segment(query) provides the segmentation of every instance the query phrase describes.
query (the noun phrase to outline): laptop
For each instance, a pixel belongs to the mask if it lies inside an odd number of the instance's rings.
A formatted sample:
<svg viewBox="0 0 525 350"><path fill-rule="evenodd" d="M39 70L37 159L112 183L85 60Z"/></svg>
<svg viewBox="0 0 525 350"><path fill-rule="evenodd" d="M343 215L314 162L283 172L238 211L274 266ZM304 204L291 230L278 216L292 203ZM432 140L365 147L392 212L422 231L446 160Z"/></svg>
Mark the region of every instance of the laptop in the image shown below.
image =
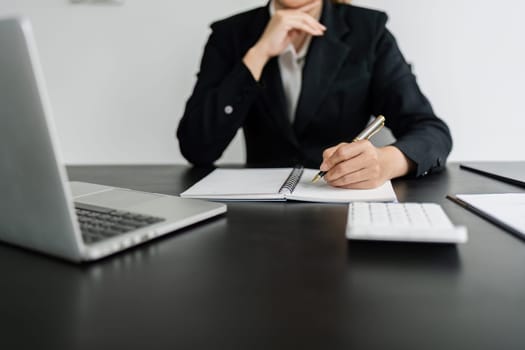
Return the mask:
<svg viewBox="0 0 525 350"><path fill-rule="evenodd" d="M69 183L60 155L49 103L29 21L22 18L0 19L0 240L9 243L76 262L96 260L212 217L225 213L227 208L224 204L182 198L94 184L77 182Z"/></svg>

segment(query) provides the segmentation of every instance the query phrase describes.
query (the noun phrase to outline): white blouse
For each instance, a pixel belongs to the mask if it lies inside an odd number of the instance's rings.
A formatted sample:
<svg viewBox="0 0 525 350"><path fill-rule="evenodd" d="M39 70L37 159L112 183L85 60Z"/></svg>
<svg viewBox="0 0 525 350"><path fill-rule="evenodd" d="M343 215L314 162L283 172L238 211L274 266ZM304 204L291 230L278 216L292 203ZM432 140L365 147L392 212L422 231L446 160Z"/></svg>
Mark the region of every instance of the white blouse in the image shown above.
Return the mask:
<svg viewBox="0 0 525 350"><path fill-rule="evenodd" d="M311 41L311 37L309 34L306 40L299 52L296 52L295 47L290 43L288 47L279 55L278 60L284 93L287 106L287 111L290 122L293 123L300 94L302 85L302 75L306 57ZM274 15L276 10L274 0L272 0L269 7L270 16Z"/></svg>

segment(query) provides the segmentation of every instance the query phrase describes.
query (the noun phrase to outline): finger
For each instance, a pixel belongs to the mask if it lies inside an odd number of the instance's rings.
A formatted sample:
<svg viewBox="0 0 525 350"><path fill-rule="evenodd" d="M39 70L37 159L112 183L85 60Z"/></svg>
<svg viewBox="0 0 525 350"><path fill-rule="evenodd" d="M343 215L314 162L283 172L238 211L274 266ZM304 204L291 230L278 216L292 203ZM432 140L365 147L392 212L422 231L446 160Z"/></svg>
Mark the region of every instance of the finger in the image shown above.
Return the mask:
<svg viewBox="0 0 525 350"><path fill-rule="evenodd" d="M326 182L332 186L337 187L347 187L357 183L363 182L368 180L368 170L365 168L363 168L346 174L334 180L330 179L325 176Z"/></svg>
<svg viewBox="0 0 525 350"><path fill-rule="evenodd" d="M324 168L325 169L321 168L321 170L326 171L332 168L341 162L348 160L357 156L365 150L367 146L366 141L359 141L345 144L339 147L332 155L332 156L327 159L323 162Z"/></svg>
<svg viewBox="0 0 525 350"><path fill-rule="evenodd" d="M328 148L323 151L323 159L327 159L330 158L337 149L339 147L345 143L340 143L340 144Z"/></svg>
<svg viewBox="0 0 525 350"><path fill-rule="evenodd" d="M319 36L323 35L323 32L312 27L300 21L297 22L293 21L294 22L290 22L286 29L289 32L293 30L298 30L313 36Z"/></svg>
<svg viewBox="0 0 525 350"><path fill-rule="evenodd" d="M300 12L294 12L294 15L291 17L294 18L299 19L305 22L306 22L313 27L320 30L325 31L326 27L317 20L308 14Z"/></svg>
<svg viewBox="0 0 525 350"><path fill-rule="evenodd" d="M297 29L307 33L314 36L319 36L324 34L323 30L319 28L314 26L308 19L303 18L291 17L293 18L289 18L286 22L287 30L289 31L293 29Z"/></svg>
<svg viewBox="0 0 525 350"><path fill-rule="evenodd" d="M304 22L323 33L326 31L326 27L319 22L319 21L312 17L308 15L304 15L300 17Z"/></svg>
<svg viewBox="0 0 525 350"><path fill-rule="evenodd" d="M287 31L294 27L289 26L296 26L298 22L302 22L310 26L317 31L322 32L326 31L326 27L319 22L311 16L305 13L294 10L282 10L277 12L275 17L280 19L281 23L287 26Z"/></svg>
<svg viewBox="0 0 525 350"><path fill-rule="evenodd" d="M349 188L366 181L375 181L379 179L378 172L376 169L369 167L365 167L353 172L344 175L333 181L328 182L331 186Z"/></svg>
<svg viewBox="0 0 525 350"><path fill-rule="evenodd" d="M335 182L344 177L353 173L364 169L372 165L366 164L366 157L361 155L348 160L341 162L336 165L326 173L324 177L326 181L330 183Z"/></svg>
<svg viewBox="0 0 525 350"><path fill-rule="evenodd" d="M334 153L337 149L343 145L347 144L345 143L339 143L338 145L330 147L324 150L322 155L323 159L323 161L320 166L320 170L326 171L330 169L326 167L326 160L328 160Z"/></svg>

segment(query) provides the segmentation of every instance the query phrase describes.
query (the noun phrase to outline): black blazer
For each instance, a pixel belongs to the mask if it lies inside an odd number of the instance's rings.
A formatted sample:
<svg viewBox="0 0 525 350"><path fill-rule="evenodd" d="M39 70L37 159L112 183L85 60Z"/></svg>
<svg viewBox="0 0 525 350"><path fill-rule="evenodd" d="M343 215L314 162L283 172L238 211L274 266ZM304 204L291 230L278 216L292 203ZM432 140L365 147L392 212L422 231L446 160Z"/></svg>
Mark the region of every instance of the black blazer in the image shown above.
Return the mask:
<svg viewBox="0 0 525 350"><path fill-rule="evenodd" d="M372 115L383 114L397 141L393 144L417 165L415 176L421 176L443 167L453 144L449 130L444 122L436 117L429 102L421 92L408 64L404 59L393 36L385 27L387 17L384 13L349 5L334 5L330 0L324 0L321 22L327 27L326 35L312 40L305 62L302 87L293 126L287 116L284 95L277 57L271 59L264 69L258 84L242 61L248 49L255 44L263 32L270 18L268 6L245 12L212 24L212 32L205 49L197 82L177 131L181 151L187 160L196 165L210 165L220 157L239 129L243 128L246 143L248 164L260 166L291 166L299 164L314 168L320 165L324 149L342 142L350 142L366 125Z"/></svg>

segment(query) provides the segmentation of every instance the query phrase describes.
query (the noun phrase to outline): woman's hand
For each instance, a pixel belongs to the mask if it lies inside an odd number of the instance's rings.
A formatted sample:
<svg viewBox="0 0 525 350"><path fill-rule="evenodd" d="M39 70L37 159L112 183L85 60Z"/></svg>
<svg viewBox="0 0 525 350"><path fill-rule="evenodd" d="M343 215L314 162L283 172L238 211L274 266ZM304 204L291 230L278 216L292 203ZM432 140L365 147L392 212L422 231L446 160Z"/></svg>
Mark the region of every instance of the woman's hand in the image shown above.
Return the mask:
<svg viewBox="0 0 525 350"><path fill-rule="evenodd" d="M283 9L277 10L270 20L263 34L257 42L246 54L243 61L250 70L255 79L259 80L263 69L269 59L282 53L295 38L303 33L314 36L322 36L327 28L323 25L310 14L319 9L322 5L322 0L316 0L306 5L296 9Z"/></svg>
<svg viewBox="0 0 525 350"><path fill-rule="evenodd" d="M277 10L269 22L263 34L255 46L256 46L261 54L268 58L277 56L283 52L293 40L293 36L302 32L314 36L322 36L327 28L313 18L309 12L319 9L322 3L320 0L316 0L308 4L297 9L285 9Z"/></svg>
<svg viewBox="0 0 525 350"><path fill-rule="evenodd" d="M326 149L323 153L323 161L319 170L327 172L324 178L327 183L333 186L337 187L357 189L369 189L378 187L390 179L408 174L412 169L414 165L399 149L393 146L389 146L378 148L366 140L349 143L342 143L336 146Z"/></svg>

